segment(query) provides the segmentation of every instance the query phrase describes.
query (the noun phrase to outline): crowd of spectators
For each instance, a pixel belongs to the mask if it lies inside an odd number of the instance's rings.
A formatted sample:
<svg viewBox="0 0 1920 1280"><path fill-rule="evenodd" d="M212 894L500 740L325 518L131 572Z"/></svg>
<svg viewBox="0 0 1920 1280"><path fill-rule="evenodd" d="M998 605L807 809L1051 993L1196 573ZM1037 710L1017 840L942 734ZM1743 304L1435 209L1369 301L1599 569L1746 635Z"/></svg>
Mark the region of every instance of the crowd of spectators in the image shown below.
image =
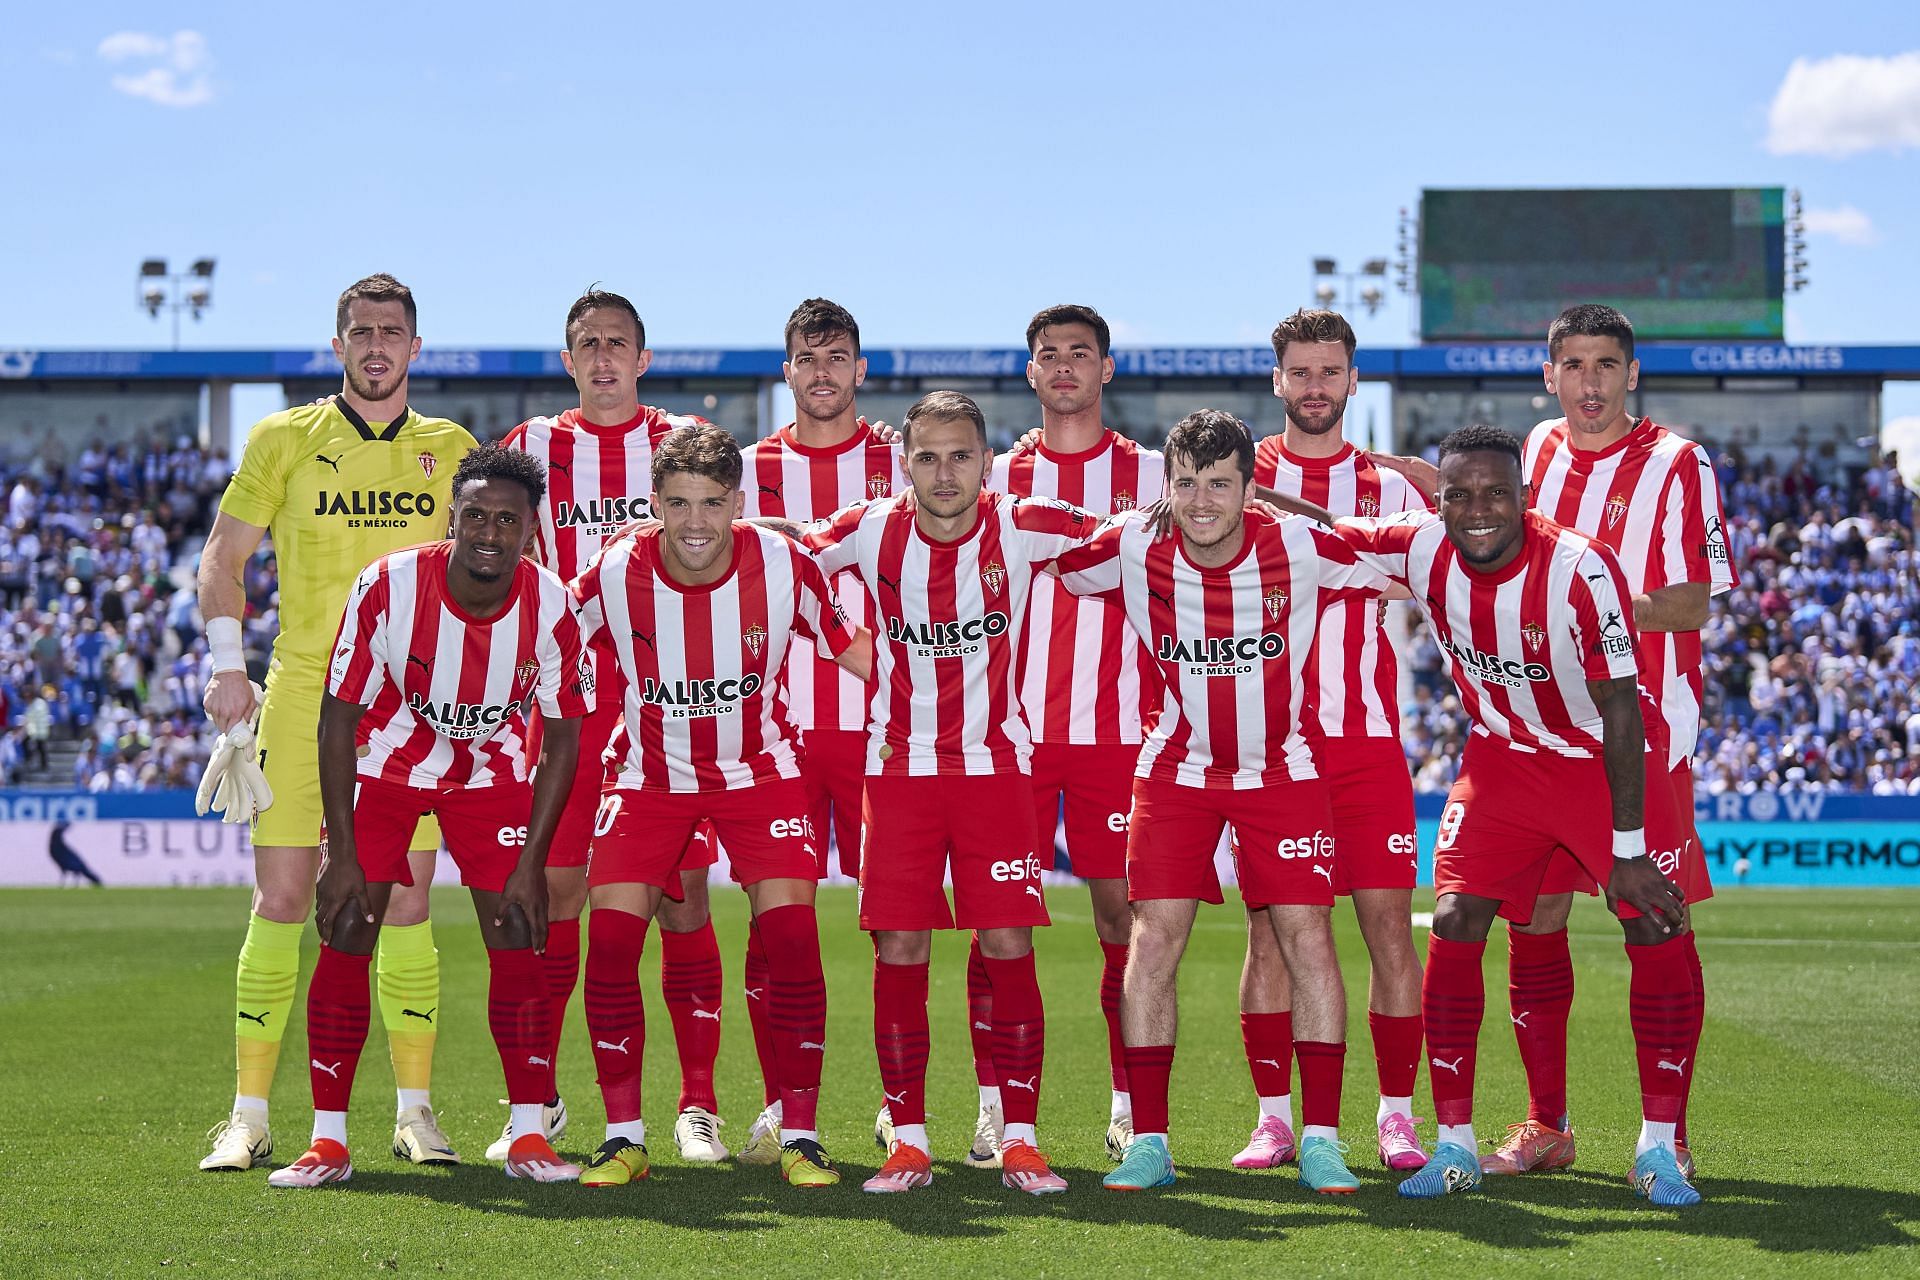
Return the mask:
<svg viewBox="0 0 1920 1280"><path fill-rule="evenodd" d="M1700 793L1813 790L1920 796L1920 556L1915 550L1914 497L1903 485L1892 462L1862 468L1822 467L1801 459L1782 466L1769 456L1752 463L1733 450L1714 450L1728 546L1741 583L1713 600L1703 636L1705 698L1694 779ZM1441 653L1424 627L1414 627L1409 700L1403 710L1405 752L1421 791L1445 792L1456 770L1466 726Z"/></svg>
<svg viewBox="0 0 1920 1280"><path fill-rule="evenodd" d="M0 467L6 505L0 540L0 786L45 773L54 743L77 743L71 774L46 781L96 791L194 787L213 738L198 704L209 671L193 580L195 559L232 466L227 456L183 440L86 447L71 463L35 462ZM1706 693L1695 779L1702 792L1819 789L1920 795L1920 553L1915 552L1914 499L1890 464L1858 468L1746 460L1733 450L1715 450L1729 550L1742 581L1734 591L1714 599L1703 635ZM1456 771L1467 725L1439 648L1417 622L1413 627L1403 720L1405 749L1419 791L1445 792ZM256 659L268 651L278 622L271 551L248 563L247 648Z"/></svg>

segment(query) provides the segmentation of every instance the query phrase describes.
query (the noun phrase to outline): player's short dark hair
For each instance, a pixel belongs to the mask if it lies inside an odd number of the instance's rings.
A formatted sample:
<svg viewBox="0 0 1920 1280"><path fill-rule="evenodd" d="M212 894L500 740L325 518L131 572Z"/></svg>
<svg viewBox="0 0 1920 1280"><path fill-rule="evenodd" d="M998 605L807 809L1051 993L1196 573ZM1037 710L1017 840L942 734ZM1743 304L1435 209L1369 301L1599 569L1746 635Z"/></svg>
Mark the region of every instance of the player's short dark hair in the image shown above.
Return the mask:
<svg viewBox="0 0 1920 1280"><path fill-rule="evenodd" d="M1439 456L1442 461L1454 454L1481 451L1499 452L1511 456L1517 468L1522 466L1522 447L1519 439L1510 432L1496 426L1484 424L1473 424L1456 429L1443 439L1439 448Z"/></svg>
<svg viewBox="0 0 1920 1280"><path fill-rule="evenodd" d="M1277 364L1283 364L1285 347L1294 342L1313 344L1338 342L1343 346L1350 364L1357 345L1356 335L1349 322L1337 312L1331 310L1301 308L1279 322L1270 336Z"/></svg>
<svg viewBox="0 0 1920 1280"><path fill-rule="evenodd" d="M1550 357L1557 358L1562 342L1569 337L1611 337L1618 341L1628 361L1634 359L1635 343L1633 325L1621 311L1603 304L1577 304L1563 310L1549 326L1547 337Z"/></svg>
<svg viewBox="0 0 1920 1280"><path fill-rule="evenodd" d="M1227 411L1215 409L1201 409L1187 415L1172 428L1165 441L1165 452L1169 457L1178 455L1197 471L1204 470L1222 460L1232 458L1244 482L1251 482L1254 466L1254 445L1251 433L1245 423Z"/></svg>
<svg viewBox="0 0 1920 1280"><path fill-rule="evenodd" d="M653 489L657 495L666 476L673 474L689 474L712 480L730 490L739 488L743 473L743 458L738 444L729 432L713 424L690 424L669 431L654 447L651 475Z"/></svg>
<svg viewBox="0 0 1920 1280"><path fill-rule="evenodd" d="M988 441L984 415L976 401L961 392L949 390L938 390L925 394L909 408L905 416L902 431L902 449L910 448L912 432L916 422L927 421L967 420L974 426L984 447Z"/></svg>
<svg viewBox="0 0 1920 1280"><path fill-rule="evenodd" d="M350 304L356 300L380 303L397 301L402 303L410 334L417 336L417 309L411 290L390 274L377 273L358 280L339 295L336 312L336 335L343 335L347 329Z"/></svg>
<svg viewBox="0 0 1920 1280"><path fill-rule="evenodd" d="M792 355L799 337L819 342L838 334L845 334L851 343L856 359L861 353L859 326L849 311L831 300L816 297L805 300L790 315L784 330L785 353Z"/></svg>
<svg viewBox="0 0 1920 1280"><path fill-rule="evenodd" d="M623 295L600 289L597 282L587 288L580 297L573 302L566 315L564 330L564 340L569 351L576 326L588 312L598 309L606 309L622 311L631 317L636 327L638 347L644 349L646 345L646 330L634 304Z"/></svg>
<svg viewBox="0 0 1920 1280"><path fill-rule="evenodd" d="M1069 324L1080 324L1088 326L1094 330L1099 355L1104 359L1110 354L1111 333L1109 323L1092 307L1080 304L1062 304L1043 309L1034 315L1026 330L1026 342L1030 355L1035 349L1035 342L1042 330L1050 327Z"/></svg>
<svg viewBox="0 0 1920 1280"><path fill-rule="evenodd" d="M531 509L539 511L547 489L545 464L536 456L523 450L507 448L496 444L481 444L469 451L455 468L450 493L456 502L464 486L470 483L494 479L504 479L519 483L526 489Z"/></svg>

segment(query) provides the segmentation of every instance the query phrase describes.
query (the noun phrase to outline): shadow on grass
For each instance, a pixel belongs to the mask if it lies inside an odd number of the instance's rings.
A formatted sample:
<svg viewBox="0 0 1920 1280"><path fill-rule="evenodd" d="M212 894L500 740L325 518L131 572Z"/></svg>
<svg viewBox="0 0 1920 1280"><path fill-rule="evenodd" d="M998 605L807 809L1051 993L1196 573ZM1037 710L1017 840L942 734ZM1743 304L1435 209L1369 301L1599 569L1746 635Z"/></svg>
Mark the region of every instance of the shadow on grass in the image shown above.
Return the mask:
<svg viewBox="0 0 1920 1280"><path fill-rule="evenodd" d="M656 1166L652 1178L637 1186L597 1190L507 1181L497 1168L466 1166L424 1178L419 1172L360 1170L341 1194L422 1197L485 1212L552 1221L624 1223L710 1232L751 1231L792 1223L828 1220L886 1223L913 1235L945 1239L992 1239L1030 1219L1161 1228L1216 1241L1280 1241L1296 1230L1339 1224L1432 1231L1499 1248L1561 1250L1606 1232L1665 1231L1684 1238L1742 1240L1768 1252L1855 1254L1912 1243L1920 1227L1920 1194L1840 1185L1811 1186L1719 1177L1702 1181L1705 1204L1685 1211L1654 1208L1637 1199L1623 1177L1581 1170L1553 1177L1490 1180L1479 1192L1426 1202L1403 1200L1393 1192L1398 1177L1362 1169L1359 1195L1317 1198L1299 1187L1292 1169L1253 1174L1224 1168L1184 1168L1174 1189L1121 1196L1100 1188L1104 1168L1059 1168L1072 1185L1066 1194L1034 1199L1001 1187L997 1174L939 1161L931 1190L895 1195L863 1195L858 1186L872 1165L846 1166L840 1187L808 1193L785 1186L775 1168Z"/></svg>

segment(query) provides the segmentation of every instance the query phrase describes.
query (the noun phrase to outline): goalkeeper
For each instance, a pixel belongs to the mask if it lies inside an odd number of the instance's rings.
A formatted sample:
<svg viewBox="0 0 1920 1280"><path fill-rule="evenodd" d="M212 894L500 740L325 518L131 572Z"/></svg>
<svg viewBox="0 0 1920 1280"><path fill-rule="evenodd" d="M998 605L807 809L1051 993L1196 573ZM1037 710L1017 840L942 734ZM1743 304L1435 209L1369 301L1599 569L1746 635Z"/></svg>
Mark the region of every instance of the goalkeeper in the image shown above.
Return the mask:
<svg viewBox="0 0 1920 1280"><path fill-rule="evenodd" d="M221 505L199 567L199 600L213 661L203 706L224 737L203 779L200 798L230 821L251 821L255 880L252 913L238 962L235 1014L237 1085L233 1109L200 1168L241 1171L263 1163L272 1150L267 1105L281 1043L295 999L303 924L312 911L323 838L316 740L326 667L350 587L365 564L398 548L447 537L451 479L474 440L464 428L408 409L408 369L420 348L412 293L390 276L375 274L347 288L338 301L333 349L345 368L342 392L329 402L288 409L256 423ZM439 995L438 961L427 919L428 890L439 841L438 825L426 817L411 842L412 887L395 889L378 946L377 987L398 1089L394 1153L417 1163L458 1163L432 1111L429 1088ZM248 679L242 647L245 566L270 529L278 564L279 622L264 693ZM430 667L438 655L427 651L409 659ZM258 716L257 748L247 745Z"/></svg>

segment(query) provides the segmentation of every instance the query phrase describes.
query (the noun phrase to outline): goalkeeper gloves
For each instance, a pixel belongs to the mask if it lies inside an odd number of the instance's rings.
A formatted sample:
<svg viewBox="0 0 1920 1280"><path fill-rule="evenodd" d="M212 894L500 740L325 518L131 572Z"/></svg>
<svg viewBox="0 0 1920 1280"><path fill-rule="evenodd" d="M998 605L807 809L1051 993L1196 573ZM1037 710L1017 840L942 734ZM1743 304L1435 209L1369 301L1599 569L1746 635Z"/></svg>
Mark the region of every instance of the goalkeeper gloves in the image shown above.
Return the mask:
<svg viewBox="0 0 1920 1280"><path fill-rule="evenodd" d="M248 822L273 804L273 795L257 762L255 729L265 691L254 684L255 708L252 716L235 724L217 739L196 793L196 812L204 817L211 809L221 812L223 822L233 824Z"/></svg>

